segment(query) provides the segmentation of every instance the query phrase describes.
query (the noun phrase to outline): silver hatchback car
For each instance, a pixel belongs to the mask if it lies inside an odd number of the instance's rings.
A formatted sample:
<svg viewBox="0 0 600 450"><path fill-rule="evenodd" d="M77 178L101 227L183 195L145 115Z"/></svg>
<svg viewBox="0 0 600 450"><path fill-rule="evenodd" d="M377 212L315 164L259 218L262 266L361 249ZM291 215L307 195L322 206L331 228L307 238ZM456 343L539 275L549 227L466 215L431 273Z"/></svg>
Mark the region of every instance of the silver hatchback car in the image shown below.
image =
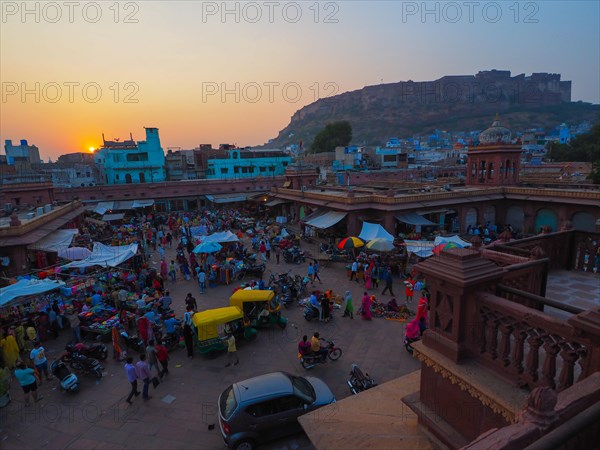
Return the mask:
<svg viewBox="0 0 600 450"><path fill-rule="evenodd" d="M221 394L218 401L220 429L225 443L232 450L251 450L260 444L301 431L297 418L301 415L336 401L333 393L323 381L314 377L302 377L283 372L277 372L262 375L232 384Z"/></svg>

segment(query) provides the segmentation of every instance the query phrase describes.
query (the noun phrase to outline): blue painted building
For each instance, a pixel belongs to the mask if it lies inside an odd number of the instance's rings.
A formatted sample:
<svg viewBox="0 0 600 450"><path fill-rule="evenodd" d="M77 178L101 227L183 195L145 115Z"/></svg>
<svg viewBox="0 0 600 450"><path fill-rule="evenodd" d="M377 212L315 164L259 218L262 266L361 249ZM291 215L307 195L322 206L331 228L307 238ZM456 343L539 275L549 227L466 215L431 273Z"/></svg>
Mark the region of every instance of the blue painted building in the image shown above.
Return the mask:
<svg viewBox="0 0 600 450"><path fill-rule="evenodd" d="M104 173L106 185L135 183L158 182L166 180L165 161L165 155L160 143L158 128L145 128L146 140L135 142L131 135L129 140L121 141L117 140L111 141L106 141L103 135L103 147L96 150L94 157L95 163L101 168Z"/></svg>
<svg viewBox="0 0 600 450"><path fill-rule="evenodd" d="M231 149L209 156L206 163L205 177L208 179L232 179L249 178L281 176L285 174L286 167L294 161L291 156L280 150L274 150Z"/></svg>

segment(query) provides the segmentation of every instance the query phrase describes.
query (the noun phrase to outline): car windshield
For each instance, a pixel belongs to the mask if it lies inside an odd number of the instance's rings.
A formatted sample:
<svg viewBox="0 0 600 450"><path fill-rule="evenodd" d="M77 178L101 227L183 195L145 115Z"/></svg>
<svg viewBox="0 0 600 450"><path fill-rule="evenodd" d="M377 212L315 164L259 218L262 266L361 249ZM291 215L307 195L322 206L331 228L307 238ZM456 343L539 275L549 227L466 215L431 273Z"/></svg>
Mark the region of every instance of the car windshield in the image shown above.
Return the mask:
<svg viewBox="0 0 600 450"><path fill-rule="evenodd" d="M220 396L220 404L219 406L221 414L224 419L228 420L231 416L237 407L237 402L235 398L235 394L233 388L233 386L229 386Z"/></svg>
<svg viewBox="0 0 600 450"><path fill-rule="evenodd" d="M311 404L316 400L316 394L312 386L305 378L296 376L290 375L294 391L294 394L304 400L306 403Z"/></svg>

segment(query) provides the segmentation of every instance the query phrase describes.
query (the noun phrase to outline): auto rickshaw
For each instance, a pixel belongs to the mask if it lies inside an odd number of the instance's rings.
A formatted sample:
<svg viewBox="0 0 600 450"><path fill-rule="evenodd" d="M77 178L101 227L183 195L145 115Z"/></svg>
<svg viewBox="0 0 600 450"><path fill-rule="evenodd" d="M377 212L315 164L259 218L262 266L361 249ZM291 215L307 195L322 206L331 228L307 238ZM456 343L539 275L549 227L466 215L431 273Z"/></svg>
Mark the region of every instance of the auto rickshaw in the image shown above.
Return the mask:
<svg viewBox="0 0 600 450"><path fill-rule="evenodd" d="M204 354L210 357L215 357L218 353L227 350L227 345L224 339L229 333L233 333L237 341L246 340L252 340L256 338L257 330L244 323L242 310L235 306L225 307L207 310L196 313L192 316L193 323L197 331L196 349L199 353Z"/></svg>
<svg viewBox="0 0 600 450"><path fill-rule="evenodd" d="M252 327L267 327L276 324L282 329L286 327L287 323L287 319L281 315L281 306L272 290L245 290L237 290L230 298L230 305L238 308L242 311L245 323Z"/></svg>

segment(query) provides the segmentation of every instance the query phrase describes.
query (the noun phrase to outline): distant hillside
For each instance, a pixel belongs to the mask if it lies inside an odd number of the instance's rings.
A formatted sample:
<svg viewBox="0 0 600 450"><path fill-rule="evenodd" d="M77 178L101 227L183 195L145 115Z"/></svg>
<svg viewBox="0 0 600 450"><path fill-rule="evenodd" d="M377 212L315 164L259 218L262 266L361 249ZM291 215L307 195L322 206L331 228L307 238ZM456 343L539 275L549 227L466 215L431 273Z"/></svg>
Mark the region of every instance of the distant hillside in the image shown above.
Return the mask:
<svg viewBox="0 0 600 450"><path fill-rule="evenodd" d="M353 144L384 145L390 136L408 137L414 134L428 134L436 129L448 131L466 131L488 128L497 112L501 115L502 124L513 130L542 127L547 129L562 123L577 124L585 121L596 122L600 117L600 106L581 102L571 102L571 81L560 81L560 74L533 74L527 77L523 75L512 77L509 71L486 71L473 76L447 76L432 82L403 82L366 87L362 89L319 100L298 110L292 117L290 122L268 146L282 148L302 141L307 149L317 132L327 123L338 120L348 120L353 128Z"/></svg>

